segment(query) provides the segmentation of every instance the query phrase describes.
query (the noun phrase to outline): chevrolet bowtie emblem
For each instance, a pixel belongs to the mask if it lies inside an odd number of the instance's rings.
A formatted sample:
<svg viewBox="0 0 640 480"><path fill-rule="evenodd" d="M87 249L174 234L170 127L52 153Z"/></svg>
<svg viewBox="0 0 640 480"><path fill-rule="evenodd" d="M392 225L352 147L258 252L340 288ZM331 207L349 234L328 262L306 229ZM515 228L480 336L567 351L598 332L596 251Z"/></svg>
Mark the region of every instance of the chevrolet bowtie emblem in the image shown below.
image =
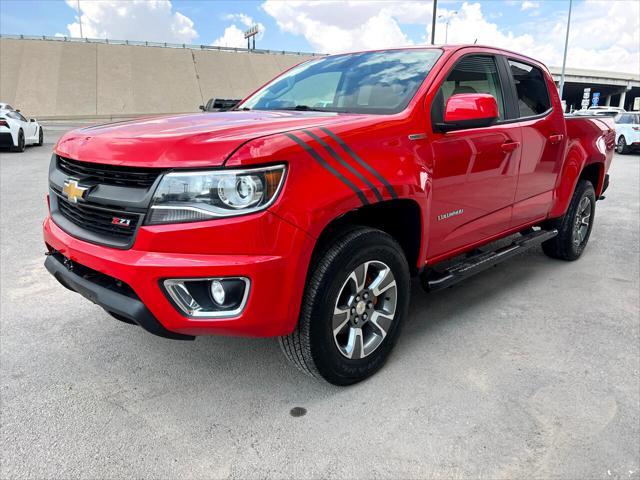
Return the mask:
<svg viewBox="0 0 640 480"><path fill-rule="evenodd" d="M62 191L66 196L69 201L73 203L77 203L78 198L83 198L84 195L88 188L79 186L77 181L72 179L67 179L64 184L64 187Z"/></svg>

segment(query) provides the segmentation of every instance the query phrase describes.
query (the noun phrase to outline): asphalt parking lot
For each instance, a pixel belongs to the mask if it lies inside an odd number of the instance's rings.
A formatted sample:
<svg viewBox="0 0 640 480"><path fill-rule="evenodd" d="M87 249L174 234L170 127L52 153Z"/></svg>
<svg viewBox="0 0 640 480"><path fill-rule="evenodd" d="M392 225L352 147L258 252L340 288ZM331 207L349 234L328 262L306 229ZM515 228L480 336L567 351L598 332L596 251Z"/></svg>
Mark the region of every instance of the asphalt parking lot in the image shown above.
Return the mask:
<svg viewBox="0 0 640 480"><path fill-rule="evenodd" d="M370 380L349 388L337 388L308 378L287 365L275 340L209 337L190 342L166 341L114 320L96 306L60 286L45 270L40 224L46 213L47 169L52 146L64 127L48 128L45 147L30 147L23 154L0 152L1 280L0 371L1 383L0 478L111 478L126 477L199 478L594 478L640 478L640 156L615 156L607 199L598 203L595 228L585 255L576 263L549 260L537 249L445 291L427 295L415 283L407 326L387 366ZM306 415L292 416L294 407L304 407Z"/></svg>

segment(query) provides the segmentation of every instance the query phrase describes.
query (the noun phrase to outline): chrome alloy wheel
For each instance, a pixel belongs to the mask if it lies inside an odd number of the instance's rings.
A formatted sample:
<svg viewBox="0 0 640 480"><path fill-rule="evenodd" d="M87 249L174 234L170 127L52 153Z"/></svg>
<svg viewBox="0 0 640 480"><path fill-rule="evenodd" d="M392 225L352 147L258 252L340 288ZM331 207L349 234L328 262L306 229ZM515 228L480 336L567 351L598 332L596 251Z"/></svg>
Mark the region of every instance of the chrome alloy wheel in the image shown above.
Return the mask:
<svg viewBox="0 0 640 480"><path fill-rule="evenodd" d="M381 345L389 330L395 317L398 296L395 278L389 266L382 262L376 261L368 261L357 267L348 277L341 287L334 309L332 329L335 343L342 355L350 359L361 359L371 354Z"/></svg>
<svg viewBox="0 0 640 480"><path fill-rule="evenodd" d="M578 206L575 218L572 238L575 246L578 247L584 242L590 227L592 206L590 198L584 196Z"/></svg>

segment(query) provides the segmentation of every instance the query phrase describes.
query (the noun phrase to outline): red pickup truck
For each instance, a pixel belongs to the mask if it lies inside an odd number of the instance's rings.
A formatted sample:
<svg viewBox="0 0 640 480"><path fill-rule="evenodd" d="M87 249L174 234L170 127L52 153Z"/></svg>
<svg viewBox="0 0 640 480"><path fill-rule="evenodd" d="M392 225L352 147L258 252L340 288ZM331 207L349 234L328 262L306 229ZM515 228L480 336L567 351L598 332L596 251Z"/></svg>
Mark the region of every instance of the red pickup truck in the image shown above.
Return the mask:
<svg viewBox="0 0 640 480"><path fill-rule="evenodd" d="M175 339L193 339L196 335L227 334L279 338L284 353L302 371L341 386L365 379L382 366L396 342L409 305L410 278L416 275L428 291L443 288L538 244L553 258L576 260L584 252L593 224L595 206L607 186L615 133L608 118L565 118L555 84L547 69L537 61L512 52L474 45L384 50L329 56L307 61L287 71L226 112L153 117L82 128L65 134L57 143L49 169L49 216L45 219L46 267L63 285L93 301L119 320L139 325L153 334Z"/></svg>

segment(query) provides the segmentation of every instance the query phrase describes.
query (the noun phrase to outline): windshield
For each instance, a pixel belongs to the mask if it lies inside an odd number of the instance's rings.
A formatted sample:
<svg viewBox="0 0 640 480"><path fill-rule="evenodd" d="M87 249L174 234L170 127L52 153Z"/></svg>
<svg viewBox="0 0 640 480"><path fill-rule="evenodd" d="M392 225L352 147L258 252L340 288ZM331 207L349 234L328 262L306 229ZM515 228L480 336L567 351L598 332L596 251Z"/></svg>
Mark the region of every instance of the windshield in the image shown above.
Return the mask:
<svg viewBox="0 0 640 480"><path fill-rule="evenodd" d="M312 110L334 112L390 114L402 111L408 104L443 51L437 49L416 49L412 50L397 50L330 56L306 62L283 74L254 94L241 104L237 109L276 110Z"/></svg>

